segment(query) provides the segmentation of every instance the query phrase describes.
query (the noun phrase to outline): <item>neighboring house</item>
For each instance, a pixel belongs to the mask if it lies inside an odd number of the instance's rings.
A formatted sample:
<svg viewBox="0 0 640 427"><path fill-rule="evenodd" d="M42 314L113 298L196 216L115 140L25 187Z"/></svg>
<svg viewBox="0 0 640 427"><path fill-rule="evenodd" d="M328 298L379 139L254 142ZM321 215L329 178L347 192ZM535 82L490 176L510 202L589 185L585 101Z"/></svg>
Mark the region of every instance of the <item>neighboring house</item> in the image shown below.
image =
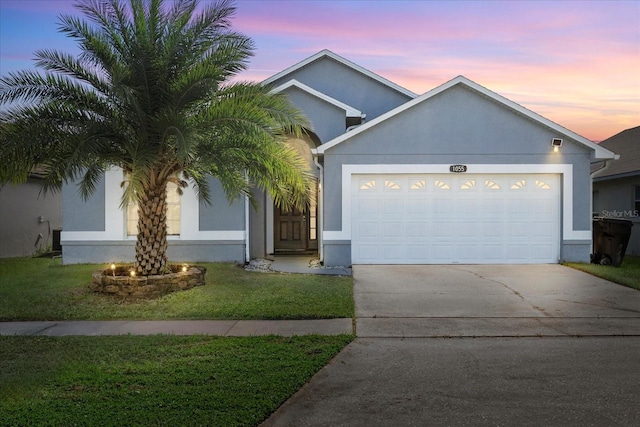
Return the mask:
<svg viewBox="0 0 640 427"><path fill-rule="evenodd" d="M593 175L593 211L595 215L611 218L631 220L634 224L631 230L631 236L626 254L640 256L640 126L638 126L621 132L603 141L599 145L612 151L620 156L619 160L594 165L598 169Z"/></svg>
<svg viewBox="0 0 640 427"><path fill-rule="evenodd" d="M41 176L34 170L26 182L18 185L8 184L0 187L0 258L27 256L51 250L55 237L59 246L59 230L62 226L61 203L61 193L49 193L45 195L41 193Z"/></svg>
<svg viewBox="0 0 640 427"><path fill-rule="evenodd" d="M169 243L169 255L172 260L241 262L281 253L317 252L326 265L432 263L557 263L561 261L589 261L591 249L591 162L615 158L612 152L461 76L419 96L329 51L322 51L264 81L277 91L285 93L314 123L308 137L287 141L305 157L317 178L317 200L304 212L276 210L271 199L263 193L257 197L262 202L256 211L244 200L229 204L216 180L212 179L213 203L210 207L199 202L192 188L187 189L169 214L175 225ZM133 260L135 235L127 228L127 213L119 208L123 175L118 169L107 172L91 200L82 202L74 185L63 187L63 258L65 263Z"/></svg>

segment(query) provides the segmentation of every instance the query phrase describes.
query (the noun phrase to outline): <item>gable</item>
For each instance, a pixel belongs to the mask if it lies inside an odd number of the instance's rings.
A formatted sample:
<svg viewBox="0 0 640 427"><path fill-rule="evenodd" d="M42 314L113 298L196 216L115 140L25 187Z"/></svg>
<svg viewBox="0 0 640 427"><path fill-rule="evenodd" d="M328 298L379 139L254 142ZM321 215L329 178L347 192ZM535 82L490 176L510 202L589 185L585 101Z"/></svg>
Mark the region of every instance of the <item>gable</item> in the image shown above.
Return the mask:
<svg viewBox="0 0 640 427"><path fill-rule="evenodd" d="M543 154L549 152L551 138L560 138L572 142L563 146L562 153L577 152L590 152L593 159L614 158L613 153L529 110L461 76L460 76L354 130L331 141L317 149L317 154L332 153L372 153L379 149L381 154L402 151L418 153L501 154L536 153ZM356 142L363 139L370 141L366 147Z"/></svg>
<svg viewBox="0 0 640 427"><path fill-rule="evenodd" d="M314 94L297 86L293 85L280 90L287 95L290 101L308 117L312 124L312 131L315 133L322 143L329 141L345 133L347 126L347 118L353 114L357 115L358 111L340 103L333 102L325 97L321 97Z"/></svg>
<svg viewBox="0 0 640 427"><path fill-rule="evenodd" d="M262 83L278 87L292 80L295 80L329 97L339 101L360 111L370 120L383 114L414 98L415 94L337 55L325 50L277 74Z"/></svg>
<svg viewBox="0 0 640 427"><path fill-rule="evenodd" d="M317 98L344 110L346 117L353 117L364 118L367 116L355 108L343 103L338 100L331 97L314 89L295 80L291 80L286 83L273 89L273 92L290 92L292 88L298 89L300 91L308 93L309 95Z"/></svg>

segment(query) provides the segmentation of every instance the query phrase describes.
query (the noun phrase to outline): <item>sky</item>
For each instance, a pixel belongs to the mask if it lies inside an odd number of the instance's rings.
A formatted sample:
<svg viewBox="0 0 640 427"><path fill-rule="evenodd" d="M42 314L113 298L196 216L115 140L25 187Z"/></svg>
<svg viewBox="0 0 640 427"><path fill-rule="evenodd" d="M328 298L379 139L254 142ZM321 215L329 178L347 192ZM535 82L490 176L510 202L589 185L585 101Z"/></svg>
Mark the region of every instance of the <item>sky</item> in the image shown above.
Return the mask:
<svg viewBox="0 0 640 427"><path fill-rule="evenodd" d="M575 0L432 1L424 0L402 1L367 0L355 1L320 0L237 0L233 27L254 40L257 49L247 70L240 75L240 79L261 81L299 62L323 49L327 49L419 95L457 76L461 75L593 141L600 141L626 129L640 125L640 0L579 1ZM0 0L0 76L21 69L34 68L33 53L40 49L53 49L76 54L78 50L74 41L57 32L59 14L77 14L73 0Z"/></svg>

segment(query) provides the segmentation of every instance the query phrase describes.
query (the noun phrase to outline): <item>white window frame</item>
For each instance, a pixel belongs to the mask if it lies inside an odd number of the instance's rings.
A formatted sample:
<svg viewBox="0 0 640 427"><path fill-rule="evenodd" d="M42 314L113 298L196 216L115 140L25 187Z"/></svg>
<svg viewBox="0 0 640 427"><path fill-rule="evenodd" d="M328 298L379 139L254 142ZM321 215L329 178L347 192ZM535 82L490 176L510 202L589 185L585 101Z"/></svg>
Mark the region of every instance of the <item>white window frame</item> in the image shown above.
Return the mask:
<svg viewBox="0 0 640 427"><path fill-rule="evenodd" d="M177 193L178 185L172 182L168 182L166 190L167 197L166 201L167 209L167 236L180 236L181 214L181 196ZM138 232L137 223L138 225L138 206L136 201L132 200L128 204L125 210L125 232L128 238L137 236Z"/></svg>

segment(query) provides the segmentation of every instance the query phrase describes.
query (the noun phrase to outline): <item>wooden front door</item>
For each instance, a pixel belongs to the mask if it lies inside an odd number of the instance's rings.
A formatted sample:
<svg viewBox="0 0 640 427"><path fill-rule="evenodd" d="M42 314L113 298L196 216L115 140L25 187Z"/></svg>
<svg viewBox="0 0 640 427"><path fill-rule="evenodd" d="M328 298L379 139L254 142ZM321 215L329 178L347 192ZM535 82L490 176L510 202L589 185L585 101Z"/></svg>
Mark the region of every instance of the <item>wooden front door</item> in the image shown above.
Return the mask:
<svg viewBox="0 0 640 427"><path fill-rule="evenodd" d="M295 208L291 210L284 208L276 208L274 218L274 229L275 233L274 248L277 251L303 251L308 249L308 212L299 210Z"/></svg>

